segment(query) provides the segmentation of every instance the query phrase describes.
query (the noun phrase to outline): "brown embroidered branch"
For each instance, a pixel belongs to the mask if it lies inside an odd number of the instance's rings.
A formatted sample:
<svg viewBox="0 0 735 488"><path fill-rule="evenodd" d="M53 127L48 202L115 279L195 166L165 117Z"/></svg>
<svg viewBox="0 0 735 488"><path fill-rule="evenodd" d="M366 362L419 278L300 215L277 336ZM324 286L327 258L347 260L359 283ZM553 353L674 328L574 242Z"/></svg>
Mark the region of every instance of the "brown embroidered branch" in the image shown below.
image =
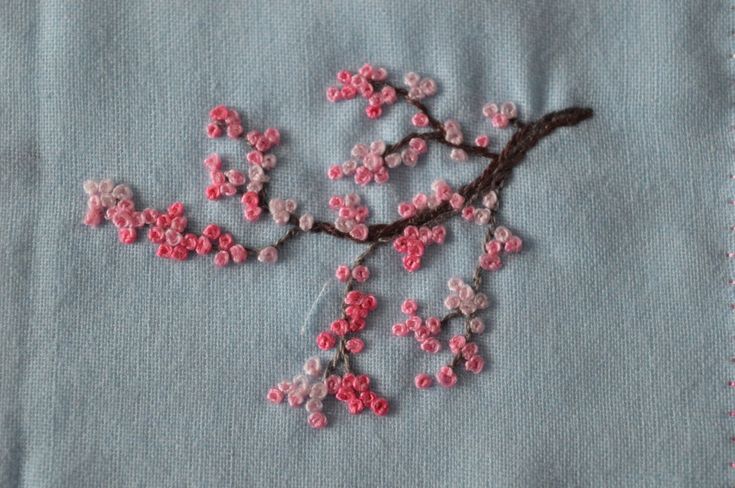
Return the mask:
<svg viewBox="0 0 735 488"><path fill-rule="evenodd" d="M594 113L588 108L572 107L567 109L549 113L534 122L520 125L499 155L485 154L484 149L470 144L450 145L491 160L482 173L476 179L457 190L469 203L489 191L501 189L513 168L523 160L528 152L544 138L558 128L574 126L591 117ZM456 213L447 201L436 208L423 210L413 217L400 219L388 224L375 224L368 226L369 230L366 242L374 242L391 240L400 235L407 226L420 226L444 221ZM311 232L328 234L340 238L344 238L359 242L347 233L337 230L333 224L317 220L312 228ZM426 140L435 140L447 144L440 136L433 135ZM298 225L298 219L292 215L291 221L292 225ZM422 106L428 114L428 109Z"/></svg>

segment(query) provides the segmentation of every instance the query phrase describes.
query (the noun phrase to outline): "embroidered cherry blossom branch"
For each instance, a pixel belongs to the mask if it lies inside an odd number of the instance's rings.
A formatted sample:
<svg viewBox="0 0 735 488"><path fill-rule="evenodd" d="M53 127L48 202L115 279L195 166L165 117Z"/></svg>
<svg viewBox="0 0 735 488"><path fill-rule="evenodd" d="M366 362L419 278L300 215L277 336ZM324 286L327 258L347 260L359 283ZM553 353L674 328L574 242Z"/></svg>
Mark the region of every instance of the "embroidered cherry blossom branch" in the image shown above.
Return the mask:
<svg viewBox="0 0 735 488"><path fill-rule="evenodd" d="M276 225L288 227L282 236L271 244L259 247L235 242L234 237L216 224L209 224L199 233L190 232L183 204L176 201L163 211L151 208L136 210L131 188L107 180L85 182L84 188L89 197L84 223L94 227L109 219L118 229L118 239L127 245L135 242L144 228L159 257L185 260L191 255L212 255L215 266L244 263L250 255L265 263L274 263L284 246L301 234L324 234L368 245L350 265L338 265L334 276L346 286L339 317L316 336L318 349L335 351L324 367L319 357L308 358L301 374L280 383L268 391L267 398L276 404L286 400L292 407L305 406L310 426L320 428L327 425L323 402L329 395L344 403L352 415L368 409L380 416L387 414L390 404L372 390L370 376L356 373L352 358L366 347L359 335L378 303L374 294L355 289L371 276L364 260L387 242L402 256L403 269L412 273L420 269L427 245L443 244L447 231L442 224L454 216L487 228L482 252L469 285L458 277L448 280L449 294L443 304L450 311L442 317L418 317L418 303L407 298L400 307L408 319L391 327L395 336L413 335L423 351L434 355L442 349L441 337L459 317L464 320L464 331L447 340L452 357L434 376L441 386L452 387L457 383L457 369L463 364L465 370L478 374L486 364L475 338L486 328L479 315L490 303L481 288L483 273L501 270L504 254L519 253L523 242L507 228L496 224L500 195L513 170L540 141L558 128L573 126L592 116L591 109L574 107L546 114L535 121L520 122L514 103L486 104L481 110L495 129L513 128L512 136L497 153L490 149L490 136L481 134L468 144L457 120L440 120L423 101L437 93L436 82L409 72L404 78L405 88L388 82L386 69L365 65L356 73L341 70L336 77L341 86L329 87L326 97L333 102L361 97L366 100L365 114L373 120L382 116L385 108L400 101L416 109L410 120L415 129L389 145L382 141L354 145L349 160L329 167L327 174L333 181L350 175L359 186L389 181L390 172L399 166L414 167L431 143L448 148L450 158L459 162L475 156L488 162L474 179L455 189L443 179L433 182L431 194L420 193L398 205L399 218L390 223L368 224L370 211L356 193L331 196L328 207L337 214L333 223L315 220L309 212L297 213L298 205L294 199L267 198L270 172L278 162L272 151L282 140L276 128L246 131L238 111L223 105L212 108L206 134L213 138L225 135L234 140L243 140L247 148L247 170L227 169L219 154L211 154L203 160L210 179L204 195L211 200L239 197L245 222L253 222L268 214ZM421 373L413 379L418 388L428 388L434 382L429 374Z"/></svg>

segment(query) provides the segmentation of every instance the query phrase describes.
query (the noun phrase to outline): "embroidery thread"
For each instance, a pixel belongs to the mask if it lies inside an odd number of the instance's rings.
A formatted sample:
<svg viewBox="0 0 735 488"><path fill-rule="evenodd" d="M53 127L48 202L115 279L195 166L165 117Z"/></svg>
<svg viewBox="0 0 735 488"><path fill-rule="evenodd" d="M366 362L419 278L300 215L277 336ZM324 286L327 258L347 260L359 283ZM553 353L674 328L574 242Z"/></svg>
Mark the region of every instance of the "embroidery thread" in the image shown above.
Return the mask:
<svg viewBox="0 0 735 488"><path fill-rule="evenodd" d="M491 302L481 288L484 273L500 270L505 256L522 250L522 239L497 221L501 194L513 170L535 145L558 128L573 126L593 116L590 108L573 107L547 114L532 122L521 122L513 102L488 103L481 109L494 129L513 129L512 135L499 152L491 151L489 135L480 134L469 144L457 120L438 120L423 102L437 93L437 82L410 72L403 77L405 88L389 83L387 70L366 64L355 73L343 70L336 75L339 85L327 88L327 99L334 102L361 97L368 102L363 111L369 119L379 119L390 105L404 101L416 110L409 120L416 129L393 144L382 141L355 145L347 162L330 166L326 174L332 181L351 176L359 186L387 183L391 171L400 166L414 167L431 143L447 146L451 160L464 161L474 157L489 161L475 179L455 189L443 179L433 182L430 194L419 193L398 205L399 219L389 223L368 224L370 212L356 193L331 196L327 206L337 214L334 222L318 221L308 212L299 213L295 199L268 198L269 173L278 162L271 150L280 144L281 134L276 128L246 131L237 110L223 105L211 109L206 132L209 138L227 137L246 142L248 170L226 169L219 154L210 154L203 162L211 180L204 193L210 201L240 196L244 221L254 222L267 213L277 225L289 228L278 241L259 247L237 243L231 234L212 222L198 234L190 231L183 203L174 201L164 212L151 208L136 210L131 189L125 185L114 185L111 180L87 181L83 185L89 201L84 223L95 227L108 220L117 228L119 241L132 245L147 227L147 239L156 246L156 256L182 261L193 255L212 255L216 267L245 263L251 256L268 265L276 262L285 245L299 235L323 234L360 243L366 246L351 265L339 264L334 277L345 286L341 315L316 336L316 346L323 351L335 350L332 359L324 363L317 355L306 360L302 373L267 390L267 401L306 408L308 425L318 429L328 425L323 403L330 396L343 403L352 415L368 409L380 417L389 413L389 402L374 390L370 375L358 373L351 360L366 347L360 334L379 302L373 294L355 289L371 277L365 261L381 247L391 244L409 274L420 270L427 245L442 245L446 236L445 222L456 216L486 228L477 263L469 283L457 277L448 280L449 293L443 303L448 312L443 317L418 315L418 303L408 298L400 306L407 319L391 327L393 336L413 336L426 353L437 354L445 347L440 338L453 321L464 321L463 332L452 335L446 343L452 358L432 376L422 371L414 377L415 387L426 390L436 382L449 389L457 383L459 370L479 374L487 364L475 339L487 328L479 315Z"/></svg>

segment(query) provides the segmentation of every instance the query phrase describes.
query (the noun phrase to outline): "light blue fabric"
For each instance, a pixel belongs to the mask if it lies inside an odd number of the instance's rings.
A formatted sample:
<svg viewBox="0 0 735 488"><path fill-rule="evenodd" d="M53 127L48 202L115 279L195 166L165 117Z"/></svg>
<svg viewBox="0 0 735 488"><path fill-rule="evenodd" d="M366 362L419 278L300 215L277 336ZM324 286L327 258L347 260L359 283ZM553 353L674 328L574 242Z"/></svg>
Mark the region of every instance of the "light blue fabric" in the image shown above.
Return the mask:
<svg viewBox="0 0 735 488"><path fill-rule="evenodd" d="M5 2L0 8L0 111L5 123L0 135L2 244L0 256L0 487L269 486L716 487L733 483L730 410L735 401L725 382L733 376L728 251L735 245L729 233L732 110L731 13L728 1L405 2L198 2ZM381 137L391 141L407 130L407 108L394 109L378 124L365 120L360 103L328 104L323 94L338 69L358 67L367 60L387 67L395 79L411 69L438 79L441 89L430 105L438 116L459 118L470 135L489 129L479 110L484 101L514 99L526 120L575 104L593 107L595 119L544 139L517 171L504 197L503 220L525 237L526 249L488 282L493 330L480 343L493 356L492 368L451 391L418 392L411 384L415 372L436 368L443 358L428 358L410 342L389 336L389 326L400 318L400 297L411 296L438 312L448 276L469 277L481 238L480 228L454 223L446 247L430 252L423 270L414 276L399 271L397 254L385 248L372 262L374 278L366 285L381 301L365 335L367 349L358 359L359 368L372 374L394 407L389 418L352 417L332 404L330 429L316 433L306 425L304 412L265 404L264 393L271 384L298 371L304 359L315 353L314 336L338 311L338 287L326 286L336 265L354 258L359 247L324 237L301 238L288 246L278 266L253 265L217 270L203 258L182 265L154 258L151 245L119 246L111 226L95 231L82 226L84 179L107 177L132 184L142 203L161 207L179 198L186 203L195 228L211 221L223 222L243 241L259 246L279 235L270 223L243 225L236 202L207 203L201 158L213 150L241 159L234 143L209 141L202 131L208 109L219 102L239 107L249 128L281 127L285 138L273 176L273 195L292 196L321 218L331 218L325 203L330 194L350 191L354 185L326 181L326 166L345 159L352 145ZM475 175L479 163L456 164L444 150L434 150L414 171L397 170L389 185L361 190L377 222L393 219L397 202L442 176L457 185Z"/></svg>

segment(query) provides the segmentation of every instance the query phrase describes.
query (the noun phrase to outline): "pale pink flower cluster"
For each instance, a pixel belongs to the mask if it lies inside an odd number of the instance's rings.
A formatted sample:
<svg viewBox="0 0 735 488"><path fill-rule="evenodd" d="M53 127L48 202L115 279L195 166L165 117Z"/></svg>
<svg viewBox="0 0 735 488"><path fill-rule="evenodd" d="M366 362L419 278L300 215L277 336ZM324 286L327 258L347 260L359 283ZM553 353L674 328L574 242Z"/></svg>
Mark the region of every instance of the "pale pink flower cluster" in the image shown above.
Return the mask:
<svg viewBox="0 0 735 488"><path fill-rule="evenodd" d="M399 152L393 152L386 154L386 145L384 141L380 140L372 142L369 146L362 144L355 145L351 152L352 158L341 164L331 165L326 175L332 180L336 180L346 176L353 176L355 182L362 187L372 182L383 184L389 180L389 169L395 168L403 163L406 167L414 167L421 156L429 150L426 141L420 137L413 137L408 142L408 147Z"/></svg>
<svg viewBox="0 0 735 488"><path fill-rule="evenodd" d="M483 208L478 208L471 205L466 205L461 208L461 215L463 219L469 222L473 222L478 225L485 225L489 224L492 218L492 211L497 207L498 199L497 193L494 191L490 191L483 197L482 202Z"/></svg>
<svg viewBox="0 0 735 488"><path fill-rule="evenodd" d="M297 203L292 199L284 199L274 198L270 200L268 205L271 216L276 224L281 225L285 225L290 222L291 215L297 210Z"/></svg>
<svg viewBox="0 0 735 488"><path fill-rule="evenodd" d="M352 193L344 196L332 196L329 200L329 207L337 213L337 217L334 222L335 228L341 232L347 233L356 240L363 241L367 239L369 230L365 222L369 216L369 210L367 206L361 205L361 200L358 194Z"/></svg>
<svg viewBox="0 0 735 488"><path fill-rule="evenodd" d="M87 226L96 226L101 224L106 215L107 210L117 207L119 201L126 200L131 200L133 196L131 189L125 185L115 185L110 179L104 179L98 182L93 180L88 180L83 183L83 188L88 197L87 203L88 209L83 221Z"/></svg>
<svg viewBox="0 0 735 488"><path fill-rule="evenodd" d="M293 408L303 407L308 413L307 422L311 427L319 429L327 426L328 421L323 412L323 400L327 397L329 390L327 383L320 378L322 371L321 361L316 357L308 358L303 367L304 374L297 375L290 380L283 380L267 392L266 397L269 401L276 404L281 403L285 400Z"/></svg>
<svg viewBox="0 0 735 488"><path fill-rule="evenodd" d="M433 96L437 93L438 89L436 81L431 78L425 77L423 78L415 72L409 72L404 75L404 83L408 88L408 97L414 100L421 100L427 97Z"/></svg>
<svg viewBox="0 0 735 488"><path fill-rule="evenodd" d="M365 64L354 74L347 70L342 70L337 73L337 80L342 86L332 86L328 88L326 94L329 101L333 102L354 99L358 94L369 102L364 111L368 118L375 119L380 117L383 113L382 106L394 104L397 100L397 95L395 89L388 85L383 86L378 90L375 83L385 81L388 73L385 68Z"/></svg>
<svg viewBox="0 0 735 488"><path fill-rule="evenodd" d="M494 128L505 128L509 126L510 122L518 116L517 109L513 102L508 101L503 103L499 106L494 103L488 103L483 106L482 111L483 115L489 119Z"/></svg>
<svg viewBox="0 0 735 488"><path fill-rule="evenodd" d="M447 285L450 291L444 302L445 307L450 310L456 310L466 316L472 315L479 311L488 307L489 303L489 298L484 293L475 291L473 287L466 284L461 278L455 277L449 280Z"/></svg>
<svg viewBox="0 0 735 488"><path fill-rule="evenodd" d="M513 234L510 230L503 226L498 226L494 231L493 238L486 243L484 248L485 252L479 257L479 266L483 269L489 271L498 271L502 266L501 254L505 253L517 253L521 251L522 247L522 242L521 238Z"/></svg>
<svg viewBox="0 0 735 488"><path fill-rule="evenodd" d="M397 336L407 336L411 334L419 342L421 350L431 354L436 354L444 347L438 337L442 330L442 321L436 317L429 317L424 320L416 314L418 309L416 302L410 298L403 302L401 309L408 317L405 322L394 324L392 328L392 333ZM478 344L467 339L471 335L483 333L485 326L481 319L472 316L468 322L469 335L455 335L448 342L449 349L455 356L463 358L465 370L475 373L481 372L484 367L484 360L479 354ZM478 295L467 285L457 278L453 278L450 282L450 286L455 290L453 296L463 295L464 299L459 299L461 308L465 302L469 303L466 310L479 309L475 300ZM435 376L438 383L447 388L454 386L457 380L457 376L451 364L440 368ZM425 373L420 373L414 379L415 386L420 389L429 388L433 383L432 377ZM486 306L486 298L480 298L481 304Z"/></svg>
<svg viewBox="0 0 735 488"><path fill-rule="evenodd" d="M398 203L398 212L401 217L406 218L412 217L422 210L437 208L441 203L450 201L455 193L450 185L445 181L440 179L433 182L431 186L433 193L429 195L422 192L415 194L411 201ZM462 198L462 205L464 202L464 198Z"/></svg>

